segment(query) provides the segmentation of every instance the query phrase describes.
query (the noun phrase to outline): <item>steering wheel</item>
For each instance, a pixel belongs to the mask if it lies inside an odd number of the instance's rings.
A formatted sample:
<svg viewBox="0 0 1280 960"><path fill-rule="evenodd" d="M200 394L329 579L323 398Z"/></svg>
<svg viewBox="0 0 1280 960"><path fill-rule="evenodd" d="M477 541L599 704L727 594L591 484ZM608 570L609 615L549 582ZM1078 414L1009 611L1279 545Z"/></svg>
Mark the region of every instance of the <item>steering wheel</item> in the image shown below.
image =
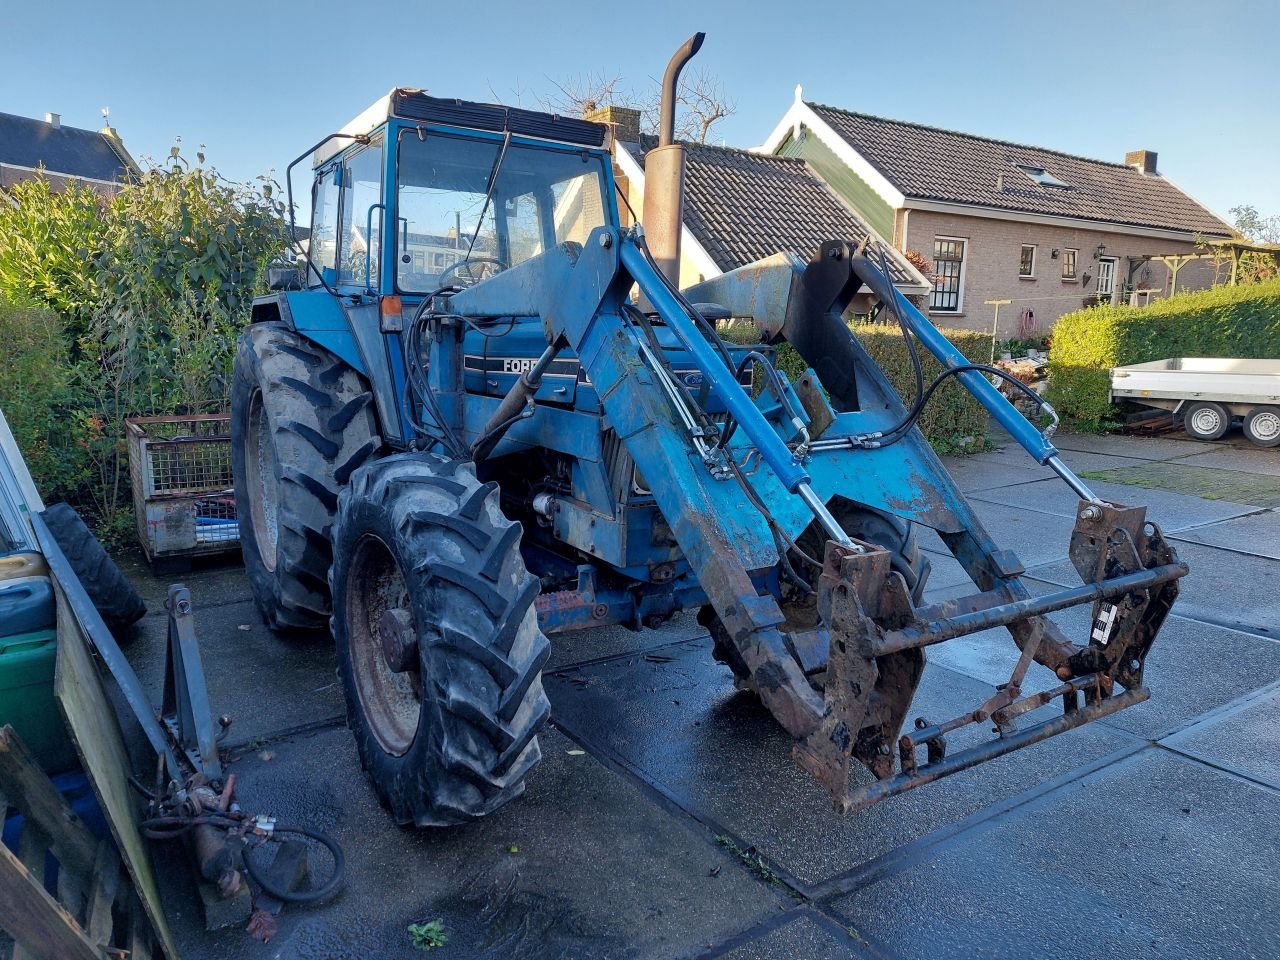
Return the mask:
<svg viewBox="0 0 1280 960"><path fill-rule="evenodd" d="M457 274L457 278L453 282L463 286L469 286L489 278L506 269L507 265L500 259L493 257L475 257L458 261L444 268L439 274L436 281L439 286L447 286L446 277ZM461 273L465 268L466 272L465 278Z"/></svg>

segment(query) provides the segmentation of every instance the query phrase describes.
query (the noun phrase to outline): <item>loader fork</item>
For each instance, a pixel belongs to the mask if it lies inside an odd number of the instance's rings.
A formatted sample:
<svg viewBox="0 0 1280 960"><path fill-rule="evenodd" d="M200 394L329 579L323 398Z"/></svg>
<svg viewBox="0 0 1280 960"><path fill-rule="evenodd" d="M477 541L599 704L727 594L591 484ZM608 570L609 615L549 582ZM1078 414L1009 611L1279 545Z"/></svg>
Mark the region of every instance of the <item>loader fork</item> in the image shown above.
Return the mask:
<svg viewBox="0 0 1280 960"><path fill-rule="evenodd" d="M1149 698L1141 678L1146 655L1178 592L1176 579L1186 572L1156 526L1145 522L1145 509L1081 500L1071 540L1071 557L1085 585L1045 597L1020 599L984 606L1001 588L944 605L952 611L968 604L970 612L932 618L937 608L913 610L902 578L890 569L887 550L861 542L852 549L829 541L818 586L820 611L831 633L821 725L794 747L795 759L829 789L838 812L848 814L897 794L1073 728ZM1007 680L972 710L940 723L917 717L912 731L899 735L924 664L923 647L997 626L1009 627L1021 652ZM1093 618L1088 643L1065 652L1045 614L1093 599ZM962 728L991 721L996 738L948 756L946 735ZM1024 696L1022 686L1032 660L1052 669L1061 683ZM1020 718L1060 698L1062 715L1022 728ZM850 777L855 758L876 775L876 782L854 787ZM926 762L920 763L919 748L926 749Z"/></svg>

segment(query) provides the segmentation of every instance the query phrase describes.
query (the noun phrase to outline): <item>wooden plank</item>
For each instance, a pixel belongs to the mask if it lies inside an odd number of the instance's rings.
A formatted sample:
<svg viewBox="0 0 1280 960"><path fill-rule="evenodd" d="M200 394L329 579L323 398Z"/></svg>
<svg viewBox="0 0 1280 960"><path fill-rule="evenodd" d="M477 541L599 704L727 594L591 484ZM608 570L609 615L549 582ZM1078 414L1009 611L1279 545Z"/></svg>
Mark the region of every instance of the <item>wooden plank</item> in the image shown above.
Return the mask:
<svg viewBox="0 0 1280 960"><path fill-rule="evenodd" d="M107 945L111 937L113 920L112 909L119 891L120 862L113 845L108 839L100 842L85 924L86 934L91 941L102 946Z"/></svg>
<svg viewBox="0 0 1280 960"><path fill-rule="evenodd" d="M25 820L18 841L17 858L27 871L33 882L43 887L46 873L45 868L49 845L49 837L38 826L29 820ZM37 960L38 954L20 943L15 944L11 960Z"/></svg>
<svg viewBox="0 0 1280 960"><path fill-rule="evenodd" d="M103 953L85 937L73 920L19 861L8 848L0 843L0 926L25 948L22 952L15 946L14 956L27 956L41 960L103 960Z"/></svg>
<svg viewBox="0 0 1280 960"><path fill-rule="evenodd" d="M115 713L89 651L88 640L72 612L61 584L55 579L58 642L54 692L72 734L72 738L101 808L105 814L121 857L161 949L170 960L180 960L165 916L148 850L141 834L139 808L126 779L131 767Z"/></svg>
<svg viewBox="0 0 1280 960"><path fill-rule="evenodd" d="M65 802L50 779L41 769L11 726L5 725L0 731L0 789L10 805L21 811L28 822L37 825L50 839L55 858L67 868L81 875L87 875L92 871L96 854L96 842L80 819Z"/></svg>
<svg viewBox="0 0 1280 960"><path fill-rule="evenodd" d="M79 876L67 869L60 869L58 873L57 890L57 898L67 912L83 927L86 908L87 878Z"/></svg>

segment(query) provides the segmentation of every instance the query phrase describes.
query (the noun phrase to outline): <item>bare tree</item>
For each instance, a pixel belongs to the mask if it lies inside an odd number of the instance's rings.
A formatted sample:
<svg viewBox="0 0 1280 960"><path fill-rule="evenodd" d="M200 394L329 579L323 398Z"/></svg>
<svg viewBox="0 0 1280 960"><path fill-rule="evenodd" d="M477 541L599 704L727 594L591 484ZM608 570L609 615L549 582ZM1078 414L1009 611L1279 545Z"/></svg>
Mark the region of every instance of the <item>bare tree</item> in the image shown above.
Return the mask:
<svg viewBox="0 0 1280 960"><path fill-rule="evenodd" d="M578 116L600 107L612 106L636 109L641 112L641 128L647 134L657 134L661 93L659 81L651 77L640 90L627 86L622 76L599 73L586 73L558 79L547 77L554 90L539 99L545 109L564 115ZM681 79L677 94L675 135L678 139L706 144L715 124L737 112L737 101L727 95L722 82L706 71L701 69Z"/></svg>

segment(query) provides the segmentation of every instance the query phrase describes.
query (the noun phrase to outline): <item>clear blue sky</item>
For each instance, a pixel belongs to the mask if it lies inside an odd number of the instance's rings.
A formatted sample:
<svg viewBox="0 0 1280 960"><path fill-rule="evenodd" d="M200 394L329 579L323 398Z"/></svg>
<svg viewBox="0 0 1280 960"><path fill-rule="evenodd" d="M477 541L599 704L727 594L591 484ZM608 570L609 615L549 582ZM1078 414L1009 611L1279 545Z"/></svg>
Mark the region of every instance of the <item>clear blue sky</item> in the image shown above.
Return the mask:
<svg viewBox="0 0 1280 960"><path fill-rule="evenodd" d="M738 113L718 127L716 136L735 146L756 146L776 123L801 82L808 98L852 109L1118 161L1129 148L1157 149L1162 172L1223 216L1232 205L1252 203L1265 215L1280 214L1280 109L1277 98L1280 11L1275 0L1159 0L1153 3L1075 2L786 2L574 3L551 0L421 0L293 3L283 18L267 3L47 0L4 6L4 63L0 73L0 111L36 117L55 110L71 125L97 128L103 105L134 155L164 156L178 134L186 147L206 143L208 159L226 175L242 180L284 166L316 139L337 128L392 86L419 86L439 95L508 102L534 106L555 80L586 72L620 73L634 86L660 75L673 48L696 29L709 34L696 63L720 78L737 101Z"/></svg>

